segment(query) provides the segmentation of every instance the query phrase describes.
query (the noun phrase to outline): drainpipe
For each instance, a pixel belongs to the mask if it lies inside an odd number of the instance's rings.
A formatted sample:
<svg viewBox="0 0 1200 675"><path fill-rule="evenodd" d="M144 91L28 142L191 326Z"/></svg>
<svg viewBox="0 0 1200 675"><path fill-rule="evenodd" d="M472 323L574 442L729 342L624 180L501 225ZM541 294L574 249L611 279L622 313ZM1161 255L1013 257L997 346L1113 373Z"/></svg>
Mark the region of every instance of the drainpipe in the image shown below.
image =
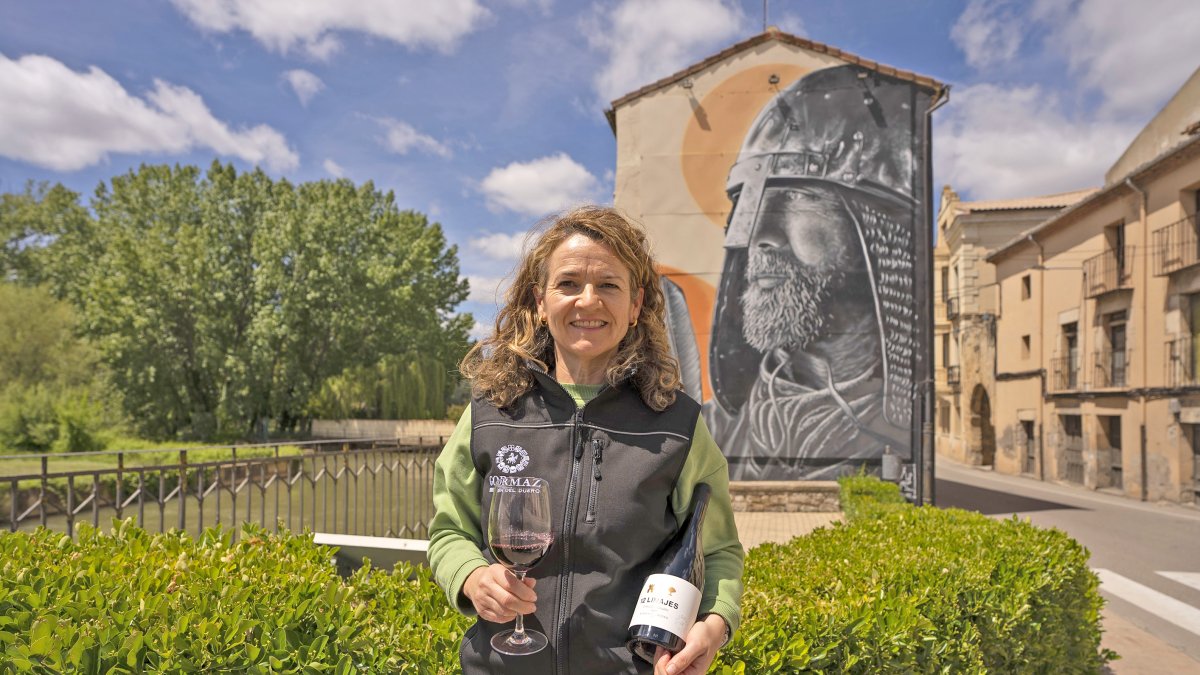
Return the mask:
<svg viewBox="0 0 1200 675"><path fill-rule="evenodd" d="M1147 243L1148 237L1147 224L1148 194L1135 184L1130 177L1125 177L1124 184L1140 195L1139 214L1139 223L1141 231L1141 250L1144 255L1144 260L1141 266L1141 315L1142 319L1139 323L1141 337L1140 344L1143 392L1140 397L1140 445L1141 501L1148 501L1148 468L1146 422L1147 418L1147 397L1144 392L1148 387L1148 298L1148 267L1150 259Z"/></svg>
<svg viewBox="0 0 1200 675"><path fill-rule="evenodd" d="M1045 481L1044 462L1045 457L1043 428L1044 424L1042 409L1045 405L1046 383L1046 370L1044 362L1044 293L1045 279L1044 248L1039 244L1030 232L1025 238L1031 243L1037 247L1039 251L1036 269L1042 272L1038 285L1038 303L1037 326L1039 330L1038 351L1038 362L1041 373L1041 380L1043 401L1038 410L1038 474L1039 480Z"/></svg>

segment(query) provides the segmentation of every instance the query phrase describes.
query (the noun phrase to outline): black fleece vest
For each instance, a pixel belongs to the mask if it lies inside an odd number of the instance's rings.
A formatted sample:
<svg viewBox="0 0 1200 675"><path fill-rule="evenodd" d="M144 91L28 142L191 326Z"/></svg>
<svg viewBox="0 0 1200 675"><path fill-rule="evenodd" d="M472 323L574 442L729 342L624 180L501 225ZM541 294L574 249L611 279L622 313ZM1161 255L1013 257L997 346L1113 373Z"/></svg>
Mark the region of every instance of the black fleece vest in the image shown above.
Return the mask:
<svg viewBox="0 0 1200 675"><path fill-rule="evenodd" d="M536 372L537 386L504 411L476 398L472 403L472 455L475 468L483 478L480 499L485 543L491 486L520 476L546 479L554 508L552 550L527 576L537 579L537 613L525 617L526 626L547 634L550 645L537 655L507 657L491 651L491 635L512 626L479 620L466 632L460 652L464 674L599 675L652 672L651 666L632 656L625 646L628 626L642 583L656 560L656 553L678 526L669 501L691 446L700 406L681 391L673 404L661 413L653 410L626 384L606 388L580 409L560 385L544 373ZM485 544L483 554L491 563L495 560Z"/></svg>

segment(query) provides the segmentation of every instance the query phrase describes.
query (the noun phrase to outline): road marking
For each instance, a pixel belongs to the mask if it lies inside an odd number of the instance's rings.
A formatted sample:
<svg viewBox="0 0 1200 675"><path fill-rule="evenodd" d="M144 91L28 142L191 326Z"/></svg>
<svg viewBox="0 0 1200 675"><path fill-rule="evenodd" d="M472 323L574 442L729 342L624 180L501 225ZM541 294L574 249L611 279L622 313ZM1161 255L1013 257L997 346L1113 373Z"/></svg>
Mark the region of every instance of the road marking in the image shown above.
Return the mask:
<svg viewBox="0 0 1200 675"><path fill-rule="evenodd" d="M1101 581L1101 589L1186 630L1200 636L1200 610L1163 593L1133 581L1108 569L1094 569Z"/></svg>
<svg viewBox="0 0 1200 675"><path fill-rule="evenodd" d="M1158 574L1167 578L1200 591L1200 572L1186 572L1164 571L1157 571Z"/></svg>

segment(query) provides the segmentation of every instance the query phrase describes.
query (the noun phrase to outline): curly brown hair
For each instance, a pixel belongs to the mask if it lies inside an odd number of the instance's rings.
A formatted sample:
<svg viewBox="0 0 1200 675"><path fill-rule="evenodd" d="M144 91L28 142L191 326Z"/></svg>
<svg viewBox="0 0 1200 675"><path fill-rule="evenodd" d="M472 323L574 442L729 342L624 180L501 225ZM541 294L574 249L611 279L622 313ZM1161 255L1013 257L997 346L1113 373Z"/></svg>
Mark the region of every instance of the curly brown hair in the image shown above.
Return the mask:
<svg viewBox="0 0 1200 675"><path fill-rule="evenodd" d="M460 372L471 381L473 394L487 400L498 408L506 408L534 386L534 376L528 365L531 360L551 372L554 366L554 341L548 328L539 322L534 289L546 290L548 260L557 247L575 234L581 234L609 248L632 274L631 294L635 297L639 288L644 289L643 304L639 319L622 340L606 372L606 380L611 386L628 379L649 407L660 412L672 404L681 385L678 363L671 353L664 318L665 304L645 230L613 208L585 205L550 220L548 227L535 238L515 271L515 278L507 291L503 308L497 313L493 334L473 345L460 364Z"/></svg>

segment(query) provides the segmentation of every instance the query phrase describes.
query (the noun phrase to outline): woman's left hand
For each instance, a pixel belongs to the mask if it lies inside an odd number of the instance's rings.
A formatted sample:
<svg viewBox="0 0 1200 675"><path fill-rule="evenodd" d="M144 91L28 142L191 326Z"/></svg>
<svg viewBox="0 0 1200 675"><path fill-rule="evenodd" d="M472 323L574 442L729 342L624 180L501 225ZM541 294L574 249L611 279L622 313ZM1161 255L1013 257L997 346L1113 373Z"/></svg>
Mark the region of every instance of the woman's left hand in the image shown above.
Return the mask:
<svg viewBox="0 0 1200 675"><path fill-rule="evenodd" d="M700 675L706 673L723 641L725 632L724 618L711 613L702 621L696 622L685 637L685 647L673 656L660 646L656 651L654 675Z"/></svg>

